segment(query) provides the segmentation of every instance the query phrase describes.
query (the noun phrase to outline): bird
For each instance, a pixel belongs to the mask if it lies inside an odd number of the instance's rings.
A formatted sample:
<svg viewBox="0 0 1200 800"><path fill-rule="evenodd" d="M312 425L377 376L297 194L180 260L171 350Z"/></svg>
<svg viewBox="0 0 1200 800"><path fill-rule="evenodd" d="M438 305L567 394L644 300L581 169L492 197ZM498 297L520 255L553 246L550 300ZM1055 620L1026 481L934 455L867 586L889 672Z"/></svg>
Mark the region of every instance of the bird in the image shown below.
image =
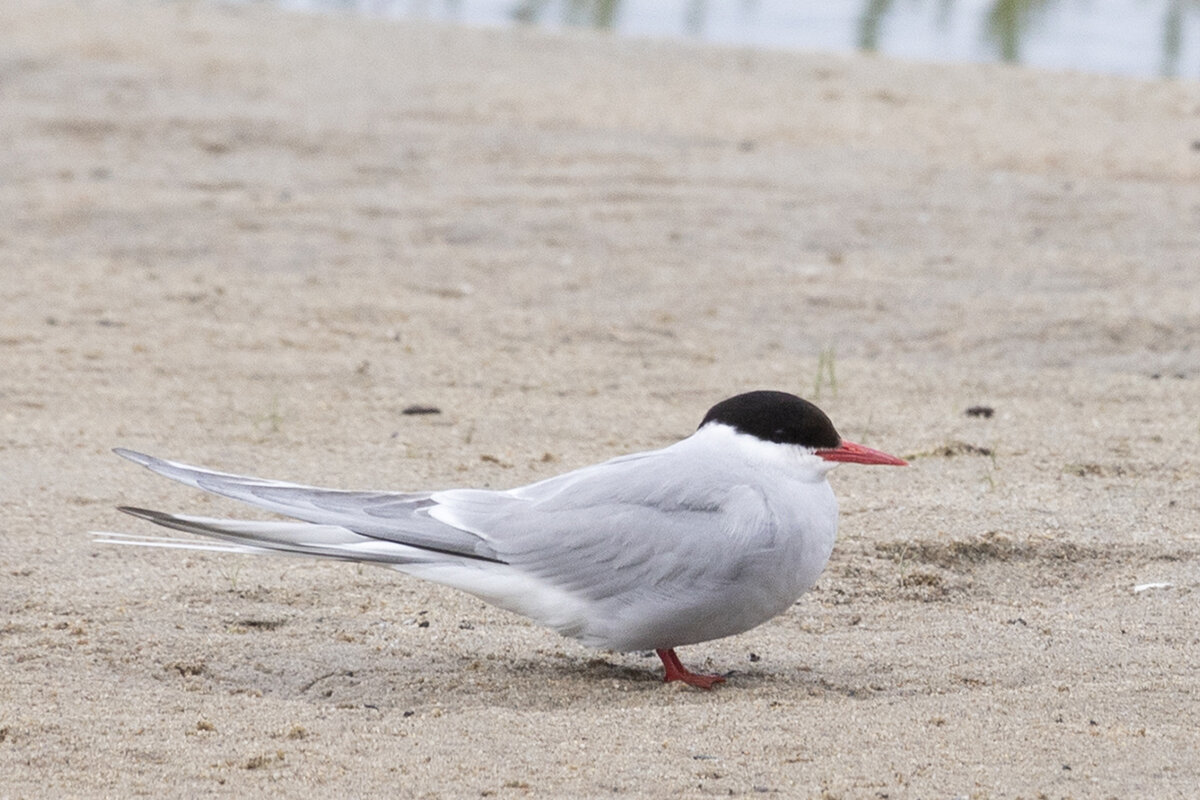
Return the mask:
<svg viewBox="0 0 1200 800"><path fill-rule="evenodd" d="M167 528L219 540L99 533L102 542L259 554L280 552L386 565L407 574L458 589L592 647L616 651L654 651L663 662L665 679L708 690L726 677L692 672L683 665L674 649L743 633L784 612L817 581L834 548L839 508L826 475L840 463L904 466L905 460L841 438L827 415L811 402L784 391L758 390L732 396L711 407L694 433L662 449L625 455L509 490L466 488L419 492L359 491L323 488L214 471L116 447L114 452L167 478L289 517L270 521L211 518L122 506L118 510Z"/></svg>

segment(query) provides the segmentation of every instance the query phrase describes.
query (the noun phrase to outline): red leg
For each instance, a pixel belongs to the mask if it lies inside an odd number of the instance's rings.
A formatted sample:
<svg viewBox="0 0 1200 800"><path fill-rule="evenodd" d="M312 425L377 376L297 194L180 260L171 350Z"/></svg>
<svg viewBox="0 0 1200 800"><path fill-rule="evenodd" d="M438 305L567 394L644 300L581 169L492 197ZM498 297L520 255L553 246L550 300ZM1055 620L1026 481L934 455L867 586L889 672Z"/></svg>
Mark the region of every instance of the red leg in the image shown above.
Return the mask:
<svg viewBox="0 0 1200 800"><path fill-rule="evenodd" d="M679 680L689 685L708 690L712 688L715 684L725 682L725 678L718 675L709 675L692 673L683 666L673 649L657 649L656 652L664 664L665 670L664 682Z"/></svg>

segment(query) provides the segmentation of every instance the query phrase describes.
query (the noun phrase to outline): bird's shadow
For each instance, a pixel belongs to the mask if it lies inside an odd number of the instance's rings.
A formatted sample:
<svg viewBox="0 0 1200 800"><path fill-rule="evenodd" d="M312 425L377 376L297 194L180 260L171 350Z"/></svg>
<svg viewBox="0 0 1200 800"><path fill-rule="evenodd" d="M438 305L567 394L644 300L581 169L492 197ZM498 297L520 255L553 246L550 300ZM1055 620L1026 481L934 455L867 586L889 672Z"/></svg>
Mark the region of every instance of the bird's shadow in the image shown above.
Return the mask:
<svg viewBox="0 0 1200 800"><path fill-rule="evenodd" d="M709 692L679 683L665 684L657 659L646 659L646 666L593 657L550 659L532 656L482 662L464 657L453 663L428 662L418 675L402 666L372 665L361 670L327 669L311 677L289 681L289 688L278 687L278 691L319 704L328 704L344 708L357 706L382 711L401 709L406 715L420 713L424 708L473 707L485 706L521 710L551 710L574 707L673 704L689 700L711 702L712 697L762 688L773 676L758 672L731 671L722 674L727 680Z"/></svg>
<svg viewBox="0 0 1200 800"><path fill-rule="evenodd" d="M839 695L854 698L877 696L882 687L833 681L802 668L763 668L758 665L721 672L726 681L707 691L678 682L664 683L662 667L653 653L605 654L546 652L502 658L479 658L473 655L415 652L400 658L381 658L361 652L311 649L291 660L276 653L276 660L249 665L239 658L209 655L195 665L181 661L169 665L166 679L187 682L193 690L224 691L232 694L253 693L343 709L359 708L382 713L399 710L407 716L434 709L493 707L527 711L604 706L642 707L715 702L767 691L803 696Z"/></svg>

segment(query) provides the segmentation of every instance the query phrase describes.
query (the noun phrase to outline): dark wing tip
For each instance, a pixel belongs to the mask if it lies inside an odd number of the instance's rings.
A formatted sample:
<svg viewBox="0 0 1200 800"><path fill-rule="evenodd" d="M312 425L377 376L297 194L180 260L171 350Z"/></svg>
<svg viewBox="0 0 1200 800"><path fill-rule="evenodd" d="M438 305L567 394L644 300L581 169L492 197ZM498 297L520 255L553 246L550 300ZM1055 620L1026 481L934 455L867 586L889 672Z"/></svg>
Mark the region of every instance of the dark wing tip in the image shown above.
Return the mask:
<svg viewBox="0 0 1200 800"><path fill-rule="evenodd" d="M118 506L116 510L138 518L154 522L161 520L167 516L161 512L136 507L126 506Z"/></svg>

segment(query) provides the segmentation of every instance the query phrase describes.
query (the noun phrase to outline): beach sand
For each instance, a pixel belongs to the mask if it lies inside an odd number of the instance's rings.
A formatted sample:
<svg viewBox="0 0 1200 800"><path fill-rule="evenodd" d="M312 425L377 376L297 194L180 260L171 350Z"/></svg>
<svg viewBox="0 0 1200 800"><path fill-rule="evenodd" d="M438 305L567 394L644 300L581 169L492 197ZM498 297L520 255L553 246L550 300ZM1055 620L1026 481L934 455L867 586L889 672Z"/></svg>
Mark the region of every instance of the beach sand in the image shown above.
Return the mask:
<svg viewBox="0 0 1200 800"><path fill-rule="evenodd" d="M764 795L829 798L1188 797L1200 786L1200 84L1039 72L999 66L926 66L873 57L773 53L610 38L286 14L263 7L82 1L0 5L0 508L0 796L546 797ZM306 560L122 548L94 543L88 531L152 532L117 504L218 515L243 509L151 475L109 452L116 445L232 471L344 488L508 487L687 436L714 402L749 388L787 389L818 401L848 438L910 458L907 470L844 466L830 476L843 506L838 548L817 587L780 618L738 637L680 649L692 668L734 673L713 693L663 683L657 658L589 650L472 598L377 568ZM417 403L441 414L404 415Z"/></svg>

